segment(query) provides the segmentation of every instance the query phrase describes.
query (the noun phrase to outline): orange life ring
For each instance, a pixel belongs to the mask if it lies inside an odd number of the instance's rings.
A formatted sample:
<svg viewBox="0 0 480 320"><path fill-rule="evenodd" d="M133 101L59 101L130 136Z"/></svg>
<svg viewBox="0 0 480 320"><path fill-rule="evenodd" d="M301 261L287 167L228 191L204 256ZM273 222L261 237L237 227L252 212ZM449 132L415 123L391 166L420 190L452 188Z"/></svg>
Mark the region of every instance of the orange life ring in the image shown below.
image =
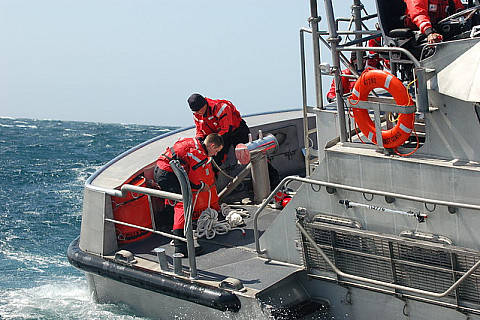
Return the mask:
<svg viewBox="0 0 480 320"><path fill-rule="evenodd" d="M404 106L410 106L414 104L413 100L405 87L399 79L393 75L383 70L372 69L364 72L356 82L349 100L352 105L361 101L367 101L368 96L371 91L376 88L382 88L388 91L394 99L397 105ZM386 130L382 130L383 147L387 148L395 148L403 144L409 137L413 129L415 117L414 113L408 114L400 114L396 125L392 129ZM354 119L363 134L376 145L376 132L375 125L366 109L353 108Z"/></svg>

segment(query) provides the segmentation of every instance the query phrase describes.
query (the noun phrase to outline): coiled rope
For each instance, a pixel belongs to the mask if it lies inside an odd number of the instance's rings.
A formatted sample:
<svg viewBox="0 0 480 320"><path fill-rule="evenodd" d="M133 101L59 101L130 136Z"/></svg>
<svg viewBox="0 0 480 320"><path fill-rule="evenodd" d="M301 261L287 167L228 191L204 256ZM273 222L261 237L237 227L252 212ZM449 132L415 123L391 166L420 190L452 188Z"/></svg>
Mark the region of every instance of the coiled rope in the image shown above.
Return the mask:
<svg viewBox="0 0 480 320"><path fill-rule="evenodd" d="M248 218L251 216L244 210L237 210L230 208L227 204L223 203L221 205L220 211L225 220L219 221L218 218L218 212L210 207L211 193L209 193L209 207L203 211L197 221L197 227L193 235L198 238L204 237L207 239L211 239L218 235L226 234L231 230L240 230L244 236L245 234L244 228L238 227L244 223L244 218Z"/></svg>

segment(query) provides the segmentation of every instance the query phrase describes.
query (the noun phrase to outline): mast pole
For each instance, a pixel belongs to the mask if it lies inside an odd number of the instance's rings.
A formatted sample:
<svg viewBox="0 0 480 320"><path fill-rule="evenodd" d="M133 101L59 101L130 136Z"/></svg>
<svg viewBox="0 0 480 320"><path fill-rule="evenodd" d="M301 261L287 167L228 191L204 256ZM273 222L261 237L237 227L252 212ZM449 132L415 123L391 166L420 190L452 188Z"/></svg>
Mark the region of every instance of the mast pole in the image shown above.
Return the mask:
<svg viewBox="0 0 480 320"><path fill-rule="evenodd" d="M355 27L355 31L361 31L362 29L362 25L361 12L364 7L360 0L354 0L354 3L352 7L353 16L354 16ZM357 54L357 65L356 63L357 70L362 70L364 67L363 51L358 51ZM356 34L355 39L358 40L362 38L362 34ZM364 45L361 42L356 45L360 47Z"/></svg>
<svg viewBox="0 0 480 320"><path fill-rule="evenodd" d="M332 62L333 66L334 76L336 88L336 101L338 115L340 142L347 142L346 121L344 104L343 95L343 90L341 78L341 74L339 54L337 51L337 49L340 39L338 36L332 2L331 0L324 0L329 34L329 38L327 40L331 47Z"/></svg>

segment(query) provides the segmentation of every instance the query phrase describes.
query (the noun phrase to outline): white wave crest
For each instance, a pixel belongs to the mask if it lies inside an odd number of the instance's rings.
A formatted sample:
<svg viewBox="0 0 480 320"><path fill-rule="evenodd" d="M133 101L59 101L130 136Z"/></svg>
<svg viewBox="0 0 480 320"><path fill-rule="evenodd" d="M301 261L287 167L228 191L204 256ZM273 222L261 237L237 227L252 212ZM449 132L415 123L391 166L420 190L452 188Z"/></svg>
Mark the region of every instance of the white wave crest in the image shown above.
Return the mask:
<svg viewBox="0 0 480 320"><path fill-rule="evenodd" d="M141 319L141 318L128 315L118 306L106 305L100 305L93 302L91 298L84 277L69 277L61 279L55 278L52 282L44 284L34 284L31 288L26 288L10 290L1 290L0 293L4 302L0 304L0 319L105 319Z"/></svg>
<svg viewBox="0 0 480 320"><path fill-rule="evenodd" d="M35 129L39 128L35 125L26 125L20 124L15 126L19 128L25 128Z"/></svg>
<svg viewBox="0 0 480 320"><path fill-rule="evenodd" d="M39 271L48 266L53 265L61 267L66 267L70 266L70 265L64 256L45 256L33 254L31 253L18 251L8 247L6 248L1 248L0 252L8 259L20 262L27 264L29 268L35 268Z"/></svg>

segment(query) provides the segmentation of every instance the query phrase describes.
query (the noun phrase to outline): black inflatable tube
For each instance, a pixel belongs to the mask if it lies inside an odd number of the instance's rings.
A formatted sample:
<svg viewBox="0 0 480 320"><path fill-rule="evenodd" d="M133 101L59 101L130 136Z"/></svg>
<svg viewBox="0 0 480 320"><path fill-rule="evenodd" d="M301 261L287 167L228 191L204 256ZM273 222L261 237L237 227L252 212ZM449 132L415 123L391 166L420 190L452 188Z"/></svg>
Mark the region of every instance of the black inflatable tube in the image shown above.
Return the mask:
<svg viewBox="0 0 480 320"><path fill-rule="evenodd" d="M238 297L234 294L220 288L211 287L198 283L170 275L166 275L150 271L104 259L96 255L89 254L82 251L79 247L79 237L69 245L67 252L67 256L70 263L75 267L86 272L99 275L104 277L130 285L162 294L202 305L222 311L227 311L238 312L241 307L241 303Z"/></svg>

